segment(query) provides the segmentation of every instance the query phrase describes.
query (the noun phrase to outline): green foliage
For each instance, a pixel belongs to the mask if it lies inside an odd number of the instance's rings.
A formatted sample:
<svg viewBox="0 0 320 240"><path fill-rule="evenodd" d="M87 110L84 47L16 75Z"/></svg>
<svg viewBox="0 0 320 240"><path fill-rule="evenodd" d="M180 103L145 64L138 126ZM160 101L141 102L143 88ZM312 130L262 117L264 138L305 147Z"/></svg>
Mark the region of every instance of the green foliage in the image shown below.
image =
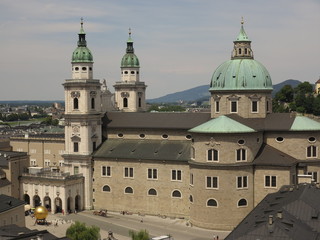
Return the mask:
<svg viewBox="0 0 320 240"><path fill-rule="evenodd" d="M57 126L59 122L60 121L56 119L52 119L52 117L50 116L46 118L41 122L41 123L49 125Z"/></svg>
<svg viewBox="0 0 320 240"><path fill-rule="evenodd" d="M153 111L160 112L183 112L187 110L183 107L178 105L166 105L162 106L161 104L161 106L156 104L152 104L148 110L149 112Z"/></svg>
<svg viewBox="0 0 320 240"><path fill-rule="evenodd" d="M85 223L81 223L77 221L69 227L66 232L66 236L72 240L96 240L100 239L100 228L99 228L95 226L88 227Z"/></svg>
<svg viewBox="0 0 320 240"><path fill-rule="evenodd" d="M129 236L130 236L132 240L149 240L150 238L149 233L145 230L141 230L138 232L136 232L132 230L129 231Z"/></svg>
<svg viewBox="0 0 320 240"><path fill-rule="evenodd" d="M276 102L277 101L288 103L292 102L294 97L294 90L291 85L285 85L284 87L280 89L280 91L276 93L275 98Z"/></svg>

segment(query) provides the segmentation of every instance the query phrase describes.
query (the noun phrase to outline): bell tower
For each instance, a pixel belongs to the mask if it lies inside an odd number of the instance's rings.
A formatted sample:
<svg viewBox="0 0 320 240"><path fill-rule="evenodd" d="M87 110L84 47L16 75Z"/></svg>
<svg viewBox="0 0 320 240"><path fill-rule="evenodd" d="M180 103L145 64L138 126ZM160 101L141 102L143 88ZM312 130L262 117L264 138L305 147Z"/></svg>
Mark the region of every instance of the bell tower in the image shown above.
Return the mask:
<svg viewBox="0 0 320 240"><path fill-rule="evenodd" d="M91 52L87 47L86 36L83 27L83 21L81 18L81 26L77 46L72 55L72 79L66 79L63 84L65 95L65 148L64 161L65 171L72 175L81 174L84 176L84 184L85 188L82 197L84 206L79 207L82 209L92 209L92 167L91 154L101 143L102 139L101 132L101 120L102 116L101 105L101 85L99 80L93 78L93 58Z"/></svg>
<svg viewBox="0 0 320 240"><path fill-rule="evenodd" d="M131 37L131 29L129 29L129 37L127 43L126 53L123 57L121 63L121 81L116 83L114 86L115 90L115 104L118 110L126 112L131 112L146 111L146 98L145 93L146 87L145 83L140 81L140 66L138 57L134 54L133 41Z"/></svg>

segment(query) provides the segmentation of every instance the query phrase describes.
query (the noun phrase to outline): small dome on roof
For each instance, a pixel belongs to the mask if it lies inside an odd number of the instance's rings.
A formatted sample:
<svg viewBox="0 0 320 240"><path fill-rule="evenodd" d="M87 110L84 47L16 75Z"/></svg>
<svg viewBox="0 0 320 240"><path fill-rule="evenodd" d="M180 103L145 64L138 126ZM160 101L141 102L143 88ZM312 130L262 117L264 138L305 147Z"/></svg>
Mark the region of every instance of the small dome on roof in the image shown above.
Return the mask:
<svg viewBox="0 0 320 240"><path fill-rule="evenodd" d="M129 37L127 41L127 44L126 53L123 57L121 63L121 68L126 67L140 67L139 61L138 57L134 54L133 41L131 37L131 29L129 29Z"/></svg>
<svg viewBox="0 0 320 240"><path fill-rule="evenodd" d="M90 50L86 47L80 46L75 49L72 55L72 62L93 62L93 57Z"/></svg>

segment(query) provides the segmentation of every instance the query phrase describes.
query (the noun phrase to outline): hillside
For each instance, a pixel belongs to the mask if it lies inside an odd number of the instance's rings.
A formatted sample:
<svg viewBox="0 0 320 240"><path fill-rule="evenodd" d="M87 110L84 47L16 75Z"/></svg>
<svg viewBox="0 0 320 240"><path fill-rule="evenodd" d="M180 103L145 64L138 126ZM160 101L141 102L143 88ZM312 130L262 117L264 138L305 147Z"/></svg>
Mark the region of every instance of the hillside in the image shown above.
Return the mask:
<svg viewBox="0 0 320 240"><path fill-rule="evenodd" d="M182 91L165 95L161 97L147 100L148 103L173 103L181 101L188 102L204 101L208 101L209 100L210 92L207 90L209 89L209 85L204 85ZM274 96L283 86L287 85L291 85L292 87L296 87L297 85L301 83L301 81L297 80L290 79L274 85L273 86L274 89L272 95Z"/></svg>

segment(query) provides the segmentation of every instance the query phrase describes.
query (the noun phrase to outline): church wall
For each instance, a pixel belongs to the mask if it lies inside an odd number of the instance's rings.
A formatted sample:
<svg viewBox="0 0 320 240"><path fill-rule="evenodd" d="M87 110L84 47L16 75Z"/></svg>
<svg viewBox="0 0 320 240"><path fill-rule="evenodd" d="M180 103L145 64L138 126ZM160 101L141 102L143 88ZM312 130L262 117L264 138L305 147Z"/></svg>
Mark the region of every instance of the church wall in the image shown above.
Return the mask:
<svg viewBox="0 0 320 240"><path fill-rule="evenodd" d="M127 211L135 213L139 213L155 215L163 215L176 217L189 215L189 167L187 163L182 164L166 161L152 161L122 160L103 160L95 159L95 165L93 187L94 209L104 208L113 211ZM175 181L171 180L171 170L181 170L182 174L182 181ZM124 167L133 168L134 174L133 178L124 178ZM107 166L111 167L111 176L107 177L101 176L102 166ZM157 169L158 179L148 179L148 169ZM181 197L173 198L172 193L176 190L180 191ZM126 187L131 187L133 190L133 194L124 193ZM156 190L157 195L148 195L148 191L152 188ZM102 187L106 185L110 186L111 192L104 192Z"/></svg>
<svg viewBox="0 0 320 240"><path fill-rule="evenodd" d="M271 146L299 160L315 160L319 158L320 154L319 155L320 141L320 134L318 131L310 132L291 132L287 131L285 132L267 132L265 135L266 143ZM307 147L314 146L317 148L315 157L307 157ZM316 141L309 141L309 137L314 137ZM283 141L278 141L280 136L283 138Z"/></svg>
<svg viewBox="0 0 320 240"><path fill-rule="evenodd" d="M203 166L192 164L190 170L193 177L193 184L190 185L193 201L190 206L190 220L193 225L204 228L226 230L231 230L253 209L254 203L253 195L254 187L254 179L252 166L223 167L215 166ZM218 177L218 188L207 188L206 179L207 177ZM237 182L239 177L246 176L249 182L248 183L247 187L238 187ZM246 206L238 206L238 204L240 199L244 199L248 202ZM208 206L208 200L213 199L217 202L217 206Z"/></svg>
<svg viewBox="0 0 320 240"><path fill-rule="evenodd" d="M280 167L262 166L258 166L255 168L254 175L254 208L267 194L277 192L284 185L290 185L291 183L292 175L295 171L295 166L291 167ZM266 184L265 180L266 176L272 176L276 177L276 186L266 186Z"/></svg>
<svg viewBox="0 0 320 240"><path fill-rule="evenodd" d="M262 133L242 133L240 134L198 134L193 136L194 138L193 148L195 152L194 156L195 156L194 160L197 162L207 163L226 164L239 164L253 161L263 142L263 137ZM213 149L218 150L219 160L217 161L208 161L208 150ZM236 158L238 149L246 149L246 161L237 161ZM239 144L238 141L240 140L244 140L244 144Z"/></svg>

